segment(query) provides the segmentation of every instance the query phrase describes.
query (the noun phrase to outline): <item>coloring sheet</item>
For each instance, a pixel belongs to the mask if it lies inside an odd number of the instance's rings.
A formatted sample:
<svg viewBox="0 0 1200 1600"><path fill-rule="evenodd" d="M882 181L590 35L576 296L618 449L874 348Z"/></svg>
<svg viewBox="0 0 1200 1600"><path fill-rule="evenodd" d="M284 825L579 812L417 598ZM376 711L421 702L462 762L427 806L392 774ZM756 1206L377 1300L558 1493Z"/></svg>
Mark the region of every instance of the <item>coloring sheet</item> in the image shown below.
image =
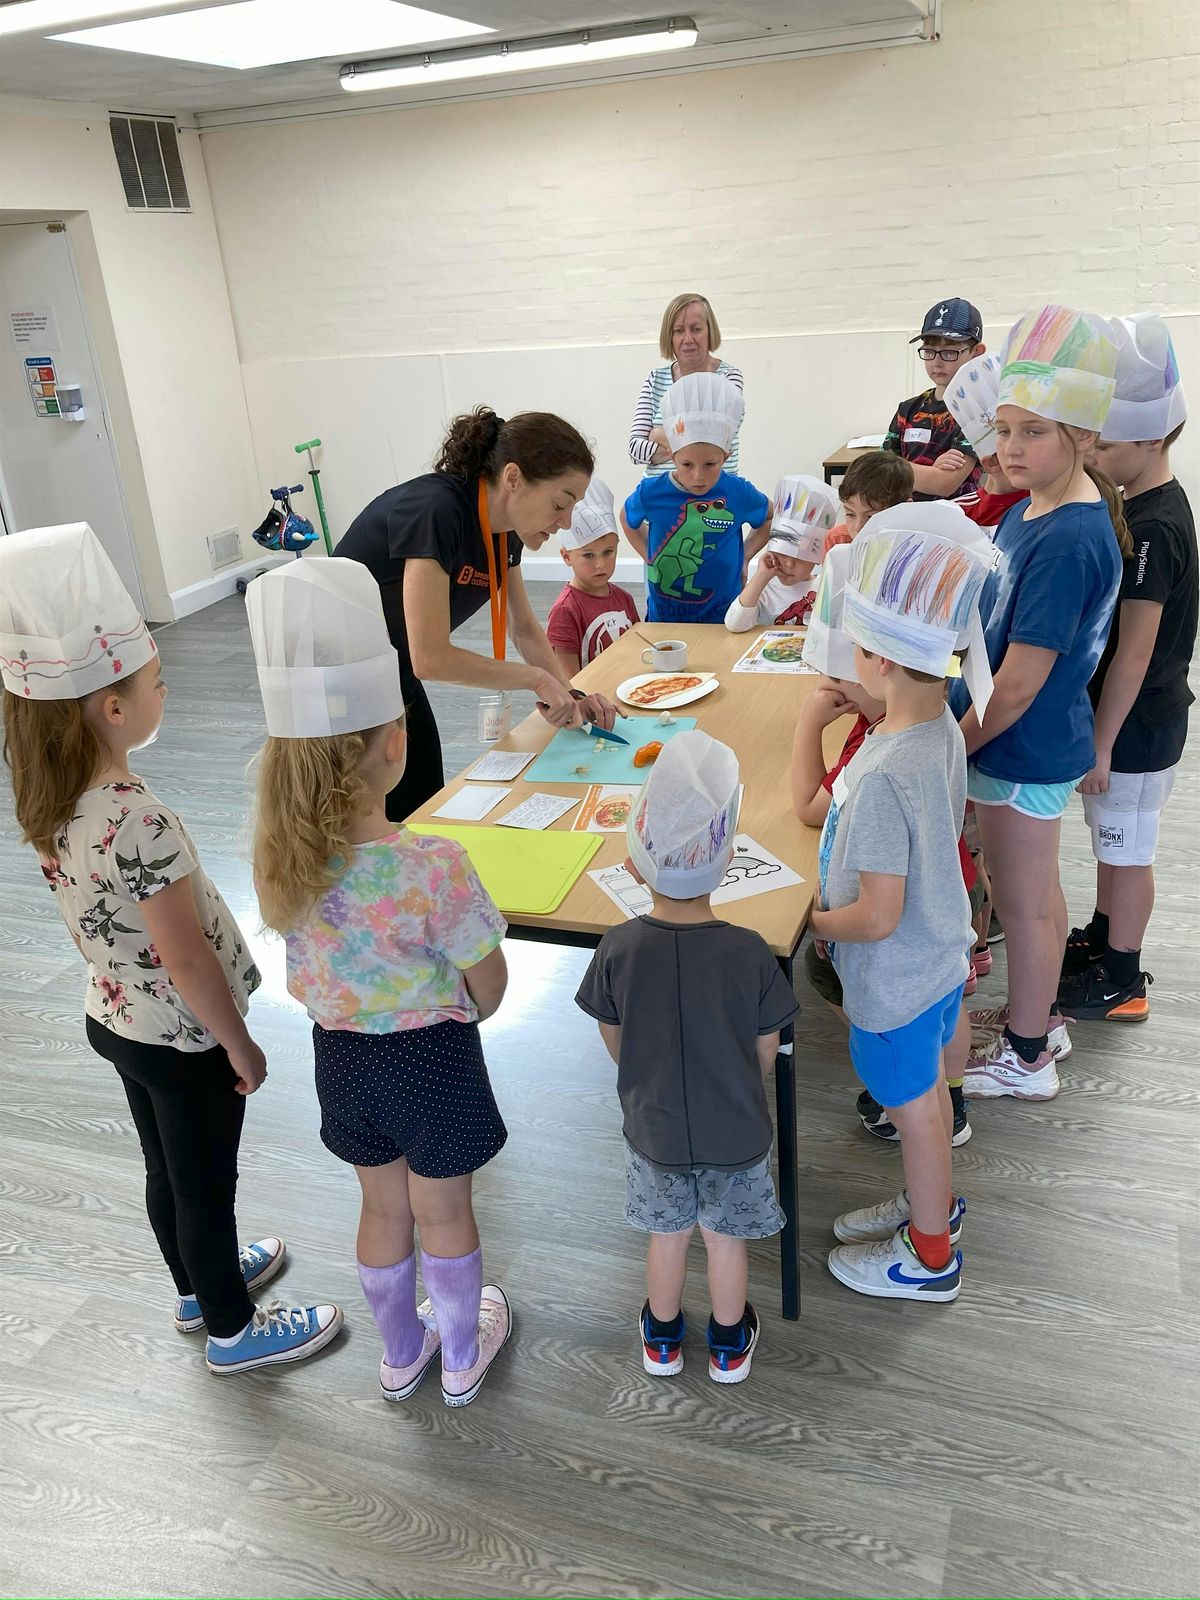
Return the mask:
<svg viewBox="0 0 1200 1600"><path fill-rule="evenodd" d="M721 886L713 893L711 902L714 906L748 898L777 889L801 885L805 880L776 856L747 835L737 834L734 841L734 855ZM629 918L649 913L652 902L650 892L635 880L622 864L589 871L588 873L603 891Z"/></svg>

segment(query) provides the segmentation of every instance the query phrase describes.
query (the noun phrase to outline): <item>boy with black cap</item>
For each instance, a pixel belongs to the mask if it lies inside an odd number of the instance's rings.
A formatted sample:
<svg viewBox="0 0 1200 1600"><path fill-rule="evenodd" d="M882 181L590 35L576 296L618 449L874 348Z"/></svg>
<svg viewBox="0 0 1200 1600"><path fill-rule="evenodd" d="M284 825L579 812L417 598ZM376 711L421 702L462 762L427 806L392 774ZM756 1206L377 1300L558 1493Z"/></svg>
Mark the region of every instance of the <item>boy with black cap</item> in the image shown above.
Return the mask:
<svg viewBox="0 0 1200 1600"><path fill-rule="evenodd" d="M884 439L883 447L911 463L914 474L914 500L953 499L976 495L980 485L980 468L975 454L944 401L945 388L955 379L961 364L985 352L980 313L972 303L957 296L937 302L926 314L920 334L912 339L933 386L899 405Z"/></svg>

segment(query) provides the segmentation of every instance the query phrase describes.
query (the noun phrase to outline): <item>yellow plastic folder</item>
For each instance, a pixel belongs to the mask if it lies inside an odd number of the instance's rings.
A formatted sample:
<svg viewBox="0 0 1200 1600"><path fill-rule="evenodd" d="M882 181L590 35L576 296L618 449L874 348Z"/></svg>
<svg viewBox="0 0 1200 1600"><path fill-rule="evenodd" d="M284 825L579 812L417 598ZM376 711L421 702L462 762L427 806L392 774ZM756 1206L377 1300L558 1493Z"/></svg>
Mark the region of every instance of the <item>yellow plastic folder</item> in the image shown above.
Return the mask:
<svg viewBox="0 0 1200 1600"><path fill-rule="evenodd" d="M413 832L454 839L464 847L485 888L502 912L529 915L549 915L558 907L603 841L599 835L497 828L466 825L421 823L411 828Z"/></svg>

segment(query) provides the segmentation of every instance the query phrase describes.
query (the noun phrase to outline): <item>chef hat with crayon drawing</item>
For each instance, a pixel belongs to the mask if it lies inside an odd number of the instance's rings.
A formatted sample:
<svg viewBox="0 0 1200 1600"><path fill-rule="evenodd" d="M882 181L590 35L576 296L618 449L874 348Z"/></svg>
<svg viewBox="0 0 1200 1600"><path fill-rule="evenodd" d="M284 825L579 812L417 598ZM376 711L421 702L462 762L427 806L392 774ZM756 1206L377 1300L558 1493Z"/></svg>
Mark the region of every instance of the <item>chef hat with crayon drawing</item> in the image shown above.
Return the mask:
<svg viewBox="0 0 1200 1600"><path fill-rule="evenodd" d="M1109 327L1118 348L1114 398L1100 433L1104 442L1142 441L1164 438L1187 419L1187 405L1170 334L1161 317L1151 312L1112 320Z"/></svg>
<svg viewBox="0 0 1200 1600"><path fill-rule="evenodd" d="M990 352L973 359L960 369L954 382L945 388L944 401L976 456L981 458L996 453L995 412L1002 367L1000 359Z"/></svg>
<svg viewBox="0 0 1200 1600"><path fill-rule="evenodd" d="M632 863L650 888L670 899L689 899L718 889L731 861L739 811L739 765L732 750L699 730L689 730L666 744L635 801L627 826L627 845Z"/></svg>
<svg viewBox="0 0 1200 1600"><path fill-rule="evenodd" d="M158 655L155 641L90 525L77 523L27 530L0 539L0 670L6 690L23 698L45 700L79 699L131 675Z"/></svg>
<svg viewBox="0 0 1200 1600"><path fill-rule="evenodd" d="M744 402L740 391L725 377L717 373L695 373L684 376L672 384L663 398L661 406L661 424L673 454L691 444L705 443L717 446L728 455L744 416Z"/></svg>
<svg viewBox="0 0 1200 1600"><path fill-rule="evenodd" d="M825 676L855 683L858 678L854 642L842 627L846 582L849 570L851 547L846 543L833 546L825 555L803 647L803 660Z"/></svg>
<svg viewBox="0 0 1200 1600"><path fill-rule="evenodd" d="M366 567L354 560L334 557L290 562L255 579L246 593L252 643L269 734L281 738L318 738L379 728L405 715L397 653L389 638L378 585Z"/></svg>
<svg viewBox="0 0 1200 1600"><path fill-rule="evenodd" d="M1100 317L1058 305L1047 305L1015 322L1005 342L997 407L1010 404L1066 425L1099 432L1112 402L1118 351L1107 324Z"/></svg>
<svg viewBox="0 0 1200 1600"><path fill-rule="evenodd" d="M983 716L993 688L979 613L980 594L999 554L976 529L976 541L962 542L935 531L920 531L909 526L875 526L887 517L882 512L866 526L848 548L850 558L842 622L846 633L864 650L915 670L942 677L957 675L955 652L966 652L961 671L979 716ZM929 512L936 502L892 509Z"/></svg>
<svg viewBox="0 0 1200 1600"><path fill-rule="evenodd" d="M814 563L820 559L826 533L837 523L841 505L835 492L818 478L802 474L781 478L776 486L770 537L765 549Z"/></svg>
<svg viewBox="0 0 1200 1600"><path fill-rule="evenodd" d="M559 531L560 549L576 550L618 530L614 498L607 485L597 478L593 477L583 498L575 504L569 528Z"/></svg>

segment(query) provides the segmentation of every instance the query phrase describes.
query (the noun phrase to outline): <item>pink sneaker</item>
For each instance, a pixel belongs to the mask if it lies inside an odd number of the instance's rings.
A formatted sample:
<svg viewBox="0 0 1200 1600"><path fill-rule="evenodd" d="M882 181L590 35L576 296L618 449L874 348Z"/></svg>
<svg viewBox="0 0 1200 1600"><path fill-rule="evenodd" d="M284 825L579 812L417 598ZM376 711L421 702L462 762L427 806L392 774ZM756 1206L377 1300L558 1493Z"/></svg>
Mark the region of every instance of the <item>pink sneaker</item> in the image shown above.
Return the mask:
<svg viewBox="0 0 1200 1600"><path fill-rule="evenodd" d="M968 976L965 982L963 991L965 998L974 994L977 988L977 970L974 957L972 955Z"/></svg>
<svg viewBox="0 0 1200 1600"><path fill-rule="evenodd" d="M1054 1055L1049 1050L1043 1051L1034 1063L1027 1065L1001 1034L984 1054L971 1054L966 1064L963 1085L964 1095L970 1098L993 1098L1007 1096L1026 1101L1047 1101L1057 1096L1060 1087Z"/></svg>
<svg viewBox="0 0 1200 1600"><path fill-rule="evenodd" d="M495 1284L485 1284L482 1289L478 1327L478 1355L474 1365L462 1371L442 1371L442 1396L446 1405L455 1407L469 1404L476 1396L493 1361L510 1336L512 1319L510 1306L502 1289Z"/></svg>
<svg viewBox="0 0 1200 1600"><path fill-rule="evenodd" d="M993 960L991 951L986 946L982 949L975 949L971 954L972 965L977 976L981 978L989 976L992 970Z"/></svg>
<svg viewBox="0 0 1200 1600"><path fill-rule="evenodd" d="M421 1351L412 1363L401 1367L390 1366L383 1360L380 1364L380 1384L384 1399L393 1402L404 1400L414 1392L420 1384L428 1369L440 1352L441 1346L440 1335L435 1327L425 1326Z"/></svg>

